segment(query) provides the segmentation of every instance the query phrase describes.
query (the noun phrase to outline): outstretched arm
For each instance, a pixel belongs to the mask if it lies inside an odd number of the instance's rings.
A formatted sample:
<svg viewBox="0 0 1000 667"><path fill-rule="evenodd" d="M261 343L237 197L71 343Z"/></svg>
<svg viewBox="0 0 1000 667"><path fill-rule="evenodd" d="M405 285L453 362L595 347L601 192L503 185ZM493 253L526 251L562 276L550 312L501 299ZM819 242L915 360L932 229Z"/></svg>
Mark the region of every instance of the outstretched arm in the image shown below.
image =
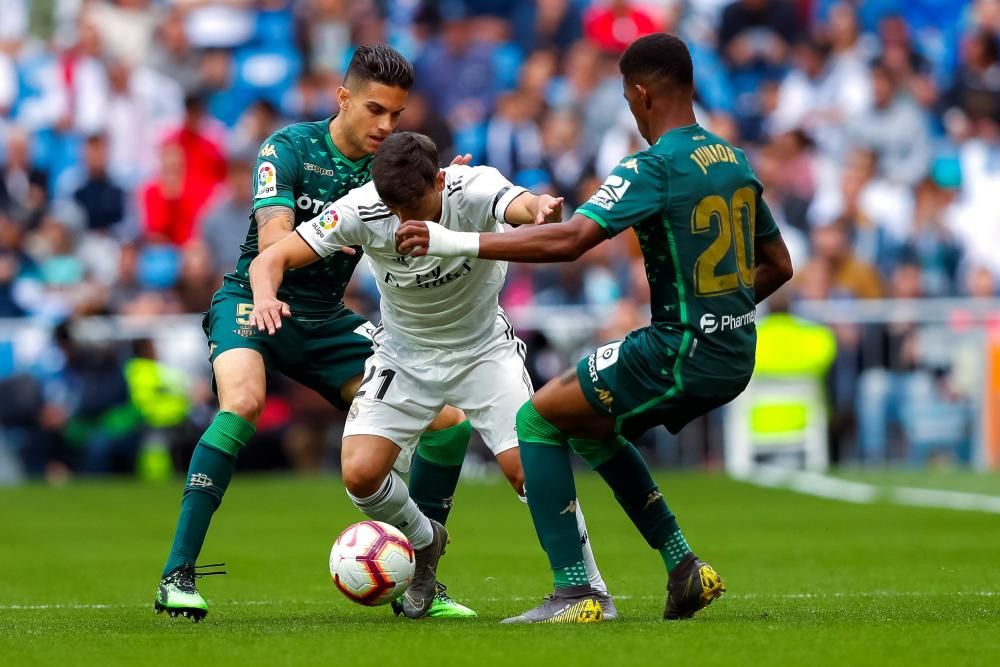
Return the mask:
<svg viewBox="0 0 1000 667"><path fill-rule="evenodd" d="M504 214L504 222L516 226L527 224L562 223L563 206L564 198L551 196L546 194L538 195L526 191L517 196L509 205Z"/></svg>
<svg viewBox="0 0 1000 667"><path fill-rule="evenodd" d="M569 221L560 224L525 227L506 233L484 233L456 232L442 227L436 223L421 221L407 221L396 231L396 246L399 253L415 256L431 255L441 257L476 257L487 259L537 263L573 261L608 237L596 222L582 215L574 215Z"/></svg>
<svg viewBox="0 0 1000 667"><path fill-rule="evenodd" d="M259 254L250 264L249 275L254 298L254 308L249 317L251 326L255 326L261 332L266 331L272 335L281 327L281 318L291 316L289 305L277 299L277 293L286 270L303 267L319 259L319 255L296 233L290 233Z"/></svg>

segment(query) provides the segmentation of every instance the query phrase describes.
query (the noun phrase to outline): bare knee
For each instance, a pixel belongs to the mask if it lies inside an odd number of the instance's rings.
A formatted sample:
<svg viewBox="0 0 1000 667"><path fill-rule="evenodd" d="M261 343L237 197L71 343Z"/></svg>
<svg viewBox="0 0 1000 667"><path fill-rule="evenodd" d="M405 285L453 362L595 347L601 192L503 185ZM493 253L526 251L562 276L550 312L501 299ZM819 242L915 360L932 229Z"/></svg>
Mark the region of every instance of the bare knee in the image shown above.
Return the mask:
<svg viewBox="0 0 1000 667"><path fill-rule="evenodd" d="M345 443L341 456L342 478L345 487L350 494L357 498L366 498L375 494L379 489L391 471L394 460L390 457L381 455L378 449L364 446L353 446Z"/></svg>
<svg viewBox="0 0 1000 667"><path fill-rule="evenodd" d="M263 409L264 401L262 397L255 396L251 391L239 391L231 396L227 396L220 401L220 410L238 415L238 416L255 425Z"/></svg>
<svg viewBox="0 0 1000 667"><path fill-rule="evenodd" d="M466 415L462 410L451 406L445 406L428 427L427 431L438 431L447 429L458 425L466 420Z"/></svg>

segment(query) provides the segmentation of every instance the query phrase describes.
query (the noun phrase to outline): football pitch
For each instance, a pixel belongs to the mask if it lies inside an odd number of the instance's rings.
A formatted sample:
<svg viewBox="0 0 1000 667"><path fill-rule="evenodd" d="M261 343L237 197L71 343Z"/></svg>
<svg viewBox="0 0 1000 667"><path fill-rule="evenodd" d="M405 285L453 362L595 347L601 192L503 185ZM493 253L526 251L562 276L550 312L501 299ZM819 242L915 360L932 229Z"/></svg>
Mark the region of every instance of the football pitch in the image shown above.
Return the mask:
<svg viewBox="0 0 1000 667"><path fill-rule="evenodd" d="M690 621L662 622L665 578L659 556L645 545L597 476L579 475L578 487L599 562L622 614L617 622L582 626L500 626L498 620L531 606L552 587L547 564L537 544L527 510L499 478L462 482L449 523L453 541L438 573L455 598L479 610L480 619L468 621L410 621L393 617L387 608L362 608L349 602L331 585L326 562L331 543L342 528L360 519L336 478L236 477L208 537L203 562L227 562L228 576L200 579L199 586L212 608L202 624L153 614L151 601L178 509L180 484L77 483L61 488L34 486L0 490L0 665L174 664L216 666L245 665L581 665L993 665L1000 664L1000 518L998 514L840 502L732 481L720 475L672 473L657 476L693 547L725 577L729 593ZM944 483L954 489L972 482L980 492L1000 495L1000 476L952 475Z"/></svg>

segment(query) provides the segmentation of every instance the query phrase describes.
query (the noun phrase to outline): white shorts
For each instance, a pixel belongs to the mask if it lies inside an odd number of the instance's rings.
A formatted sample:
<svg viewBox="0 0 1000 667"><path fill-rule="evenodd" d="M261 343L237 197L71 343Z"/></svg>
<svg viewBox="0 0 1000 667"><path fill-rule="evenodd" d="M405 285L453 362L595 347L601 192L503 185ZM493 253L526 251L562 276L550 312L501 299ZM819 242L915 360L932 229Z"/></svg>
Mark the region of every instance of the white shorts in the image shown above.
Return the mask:
<svg viewBox="0 0 1000 667"><path fill-rule="evenodd" d="M399 345L382 329L374 335L374 353L366 362L363 381L348 413L344 435L376 435L392 440L402 451L394 467L401 472L408 471L413 453L422 434L444 406L449 405L462 409L494 455L515 447L518 443L515 425L517 411L531 397L533 390L525 364L525 345L516 335L505 314L499 311L492 337L474 349L464 350L409 348Z"/></svg>

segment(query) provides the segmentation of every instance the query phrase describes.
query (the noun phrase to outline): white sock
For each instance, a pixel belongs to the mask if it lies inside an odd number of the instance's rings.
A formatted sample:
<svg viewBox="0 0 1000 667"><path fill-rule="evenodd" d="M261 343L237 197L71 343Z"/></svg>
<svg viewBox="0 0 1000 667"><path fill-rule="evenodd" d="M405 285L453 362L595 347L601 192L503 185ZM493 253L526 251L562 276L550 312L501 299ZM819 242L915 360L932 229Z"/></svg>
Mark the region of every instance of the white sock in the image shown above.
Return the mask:
<svg viewBox="0 0 1000 667"><path fill-rule="evenodd" d="M358 498L347 492L351 501L369 518L389 524L400 530L410 541L414 549L420 549L429 546L433 539L433 531L430 521L419 509L415 503L409 496L408 489L404 481L393 470L374 495L366 498Z"/></svg>
<svg viewBox="0 0 1000 667"><path fill-rule="evenodd" d="M577 498L577 508L575 513L577 518L578 529L580 537L585 567L591 587L602 593L607 594L608 589L598 568L596 562L591 545L583 513ZM519 499L527 505L527 498L523 495L518 495Z"/></svg>
<svg viewBox="0 0 1000 667"><path fill-rule="evenodd" d="M576 514L578 529L580 535L584 562L589 581L592 588L602 593L607 594L608 590L606 585L596 563L588 533L583 513L578 498Z"/></svg>

